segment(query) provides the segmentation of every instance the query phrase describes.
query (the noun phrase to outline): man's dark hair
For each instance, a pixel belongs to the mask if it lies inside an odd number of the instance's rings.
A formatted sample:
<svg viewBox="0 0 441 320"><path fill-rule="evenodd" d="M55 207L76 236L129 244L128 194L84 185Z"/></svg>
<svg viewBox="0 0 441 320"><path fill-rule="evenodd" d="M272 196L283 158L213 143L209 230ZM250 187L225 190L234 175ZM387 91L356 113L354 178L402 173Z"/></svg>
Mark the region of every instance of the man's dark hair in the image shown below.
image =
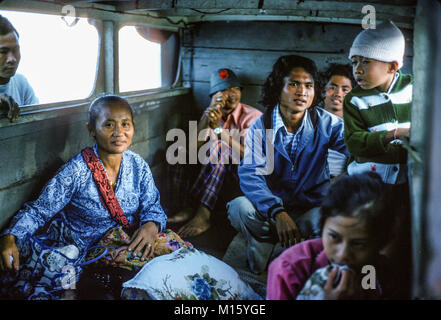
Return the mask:
<svg viewBox="0 0 441 320"><path fill-rule="evenodd" d="M332 76L336 75L345 77L349 79L353 88L356 84L354 77L353 78L352 67L348 64L330 64L330 65L327 70L326 70L320 74L321 82L321 87L324 88L331 78Z"/></svg>
<svg viewBox="0 0 441 320"><path fill-rule="evenodd" d="M92 101L89 107L88 116L88 121L89 125L93 128L95 128L96 124L96 119L98 118L100 110L103 105L107 106L109 105L118 103L127 106L130 111L133 120L133 113L134 115L133 109L129 102L124 98L117 95L104 95L99 97Z"/></svg>
<svg viewBox="0 0 441 320"><path fill-rule="evenodd" d="M314 61L305 57L294 55L280 56L273 66L272 72L269 75L266 80L262 90L262 98L261 102L265 108L273 109L280 101L280 97L284 84L284 78L288 76L294 68L302 68L310 74L314 82L314 99L311 106L315 106L320 99L320 94L321 90L318 71Z"/></svg>
<svg viewBox="0 0 441 320"><path fill-rule="evenodd" d="M393 208L390 199L390 188L384 183L378 174L370 172L348 176L347 175L339 179L329 187L327 194L321 205L321 215L320 226L322 231L327 218L341 216L357 218L366 221L370 235L375 235L374 238L376 242L377 248L381 249L387 244L390 239L394 226L395 217Z"/></svg>
<svg viewBox="0 0 441 320"><path fill-rule="evenodd" d="M0 36L1 36L14 32L16 33L17 37L19 37L19 33L17 31L7 18L1 15L0 16Z"/></svg>

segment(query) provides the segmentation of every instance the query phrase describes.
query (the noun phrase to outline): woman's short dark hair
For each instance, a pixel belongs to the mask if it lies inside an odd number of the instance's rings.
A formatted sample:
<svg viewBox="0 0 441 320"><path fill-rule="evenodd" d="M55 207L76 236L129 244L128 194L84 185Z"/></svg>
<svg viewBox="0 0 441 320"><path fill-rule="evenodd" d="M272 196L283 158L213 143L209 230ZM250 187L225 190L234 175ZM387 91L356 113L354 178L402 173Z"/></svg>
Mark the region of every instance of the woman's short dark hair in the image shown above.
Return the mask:
<svg viewBox="0 0 441 320"><path fill-rule="evenodd" d="M320 99L320 94L321 90L318 71L316 65L312 60L305 57L294 55L280 56L273 66L272 72L269 75L266 80L262 90L262 98L261 102L265 108L273 109L280 101L280 97L284 84L284 78L287 77L294 68L302 68L310 74L314 82L314 90L315 92L312 106L315 106Z"/></svg>
<svg viewBox="0 0 441 320"><path fill-rule="evenodd" d="M384 183L379 175L371 172L360 174L348 175L339 179L329 187L327 194L322 202L321 209L321 217L320 224L322 231L327 218L341 216L358 218L366 222L369 230L369 234L375 234L375 238L378 248L384 247L390 239L393 230L395 218L394 211L390 199L387 201L390 190L388 186Z"/></svg>
<svg viewBox="0 0 441 320"><path fill-rule="evenodd" d="M19 37L19 33L17 31L7 18L1 15L0 16L0 35L3 36L12 32L15 32L17 36L18 37Z"/></svg>
<svg viewBox="0 0 441 320"><path fill-rule="evenodd" d="M92 101L89 107L88 116L88 121L89 125L93 128L95 128L96 124L96 120L98 117L101 107L104 105L117 104L115 103L121 104L127 106L130 111L133 120L133 113L134 115L133 109L129 102L124 98L117 95L105 95L99 97Z"/></svg>
<svg viewBox="0 0 441 320"><path fill-rule="evenodd" d="M324 88L331 78L332 76L336 75L345 77L349 79L353 88L356 84L354 77L353 78L352 67L348 64L330 64L330 65L325 71L320 74L320 77L321 87Z"/></svg>

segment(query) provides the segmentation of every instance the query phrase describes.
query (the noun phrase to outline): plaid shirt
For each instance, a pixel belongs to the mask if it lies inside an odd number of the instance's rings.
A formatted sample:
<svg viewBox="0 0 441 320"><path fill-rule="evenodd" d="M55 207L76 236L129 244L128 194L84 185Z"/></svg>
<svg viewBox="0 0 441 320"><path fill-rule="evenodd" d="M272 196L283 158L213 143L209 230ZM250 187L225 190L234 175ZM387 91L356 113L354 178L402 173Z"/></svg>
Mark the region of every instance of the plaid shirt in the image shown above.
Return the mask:
<svg viewBox="0 0 441 320"><path fill-rule="evenodd" d="M295 161L295 157L298 144L302 136L304 125L307 119L308 113L309 112L305 112L302 122L301 126L299 128L296 133L292 133L288 132L281 115L279 105L274 108L272 115L272 119L274 131L274 136L276 140L280 134L281 135L282 143L290 158L293 164Z"/></svg>
<svg viewBox="0 0 441 320"><path fill-rule="evenodd" d="M231 160L233 152L231 148L223 141L220 139L214 142L210 151L213 156L217 158L217 163L209 163L203 166L190 192L196 203L202 203L212 211L214 210L217 200L227 172L230 172L235 180L235 183L239 184L239 179L237 175L237 165L230 164L230 165L223 164Z"/></svg>

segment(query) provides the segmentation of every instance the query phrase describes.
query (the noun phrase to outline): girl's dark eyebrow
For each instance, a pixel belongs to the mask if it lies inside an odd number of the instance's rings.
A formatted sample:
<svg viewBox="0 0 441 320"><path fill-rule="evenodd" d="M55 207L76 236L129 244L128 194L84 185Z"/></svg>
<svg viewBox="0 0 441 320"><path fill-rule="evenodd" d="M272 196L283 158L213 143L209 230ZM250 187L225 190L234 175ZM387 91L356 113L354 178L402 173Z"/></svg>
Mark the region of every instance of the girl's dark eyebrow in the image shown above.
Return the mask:
<svg viewBox="0 0 441 320"><path fill-rule="evenodd" d="M331 228L329 227L328 226L328 230L334 233L339 235L339 233Z"/></svg>
<svg viewBox="0 0 441 320"><path fill-rule="evenodd" d="M359 241L363 241L365 242L369 240L366 238L356 238L354 239L350 239L351 242ZM329 227L328 228L329 231L338 235L341 235L338 232Z"/></svg>

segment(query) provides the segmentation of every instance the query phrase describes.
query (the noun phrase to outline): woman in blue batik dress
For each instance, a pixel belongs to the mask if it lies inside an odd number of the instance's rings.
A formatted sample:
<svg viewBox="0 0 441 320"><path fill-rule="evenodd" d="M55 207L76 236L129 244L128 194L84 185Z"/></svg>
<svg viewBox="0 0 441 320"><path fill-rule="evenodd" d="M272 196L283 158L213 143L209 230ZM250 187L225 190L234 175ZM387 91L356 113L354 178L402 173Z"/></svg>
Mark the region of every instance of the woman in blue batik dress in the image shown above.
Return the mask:
<svg viewBox="0 0 441 320"><path fill-rule="evenodd" d="M55 292L46 286L39 286L35 279L29 287L29 269L26 273L26 266L32 254L28 239L40 229L45 226L51 237L76 246L80 252L96 243L109 230L117 226L121 221L127 225L136 224L136 231L128 248L133 251L133 255L142 254L142 260L153 257L153 244L158 233L165 229L167 218L160 204L160 197L154 182L150 168L143 158L128 149L131 144L134 131L133 111L129 103L119 96L109 95L95 99L89 107L89 115L87 127L91 136L96 140L96 145L87 149L100 167L105 180L105 185L113 190L112 194L119 204L122 217L112 216L95 179L84 155L81 153L69 160L46 185L37 199L28 203L15 215L7 229L0 234L0 289L6 297L31 299L60 298L60 293ZM61 218L53 219L54 215Z"/></svg>

